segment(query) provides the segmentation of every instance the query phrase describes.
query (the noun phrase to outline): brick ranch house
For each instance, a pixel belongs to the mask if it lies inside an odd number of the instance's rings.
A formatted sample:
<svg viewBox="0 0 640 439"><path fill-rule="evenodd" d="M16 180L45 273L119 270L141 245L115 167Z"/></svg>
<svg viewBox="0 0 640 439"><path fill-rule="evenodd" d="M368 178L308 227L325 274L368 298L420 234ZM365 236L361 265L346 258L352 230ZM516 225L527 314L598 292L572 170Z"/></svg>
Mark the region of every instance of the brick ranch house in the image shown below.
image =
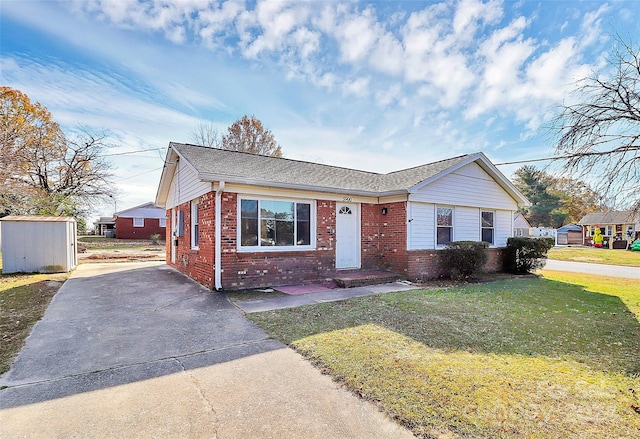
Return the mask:
<svg viewBox="0 0 640 439"><path fill-rule="evenodd" d="M152 235L159 234L163 239L166 234L166 216L164 208L159 208L152 201L144 204L114 213L115 231L115 237L119 239L149 239Z"/></svg>
<svg viewBox="0 0 640 439"><path fill-rule="evenodd" d="M513 217L519 206L529 205L527 200L483 153L470 154L386 174L381 174L294 160L255 155L172 142L169 146L157 193L156 204L167 209L167 262L205 286L216 289L239 289L303 283L331 278L339 270L375 269L391 271L410 279L433 278L439 276L438 251L449 241L470 240L491 242L490 260L486 269L495 271L501 268L501 253L508 237L513 236Z"/></svg>

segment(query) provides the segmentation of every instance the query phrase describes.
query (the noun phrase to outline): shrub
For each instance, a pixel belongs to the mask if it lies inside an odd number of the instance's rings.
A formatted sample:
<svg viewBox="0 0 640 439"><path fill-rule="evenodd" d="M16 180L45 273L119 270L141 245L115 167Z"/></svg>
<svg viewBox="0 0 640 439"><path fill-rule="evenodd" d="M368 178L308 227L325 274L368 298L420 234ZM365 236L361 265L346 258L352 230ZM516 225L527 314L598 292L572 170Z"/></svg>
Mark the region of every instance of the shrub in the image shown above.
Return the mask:
<svg viewBox="0 0 640 439"><path fill-rule="evenodd" d="M553 238L538 238L516 237L512 237L507 239L507 247L505 255L505 264L507 271L518 274L522 274L531 272L544 266L546 262L547 252L553 247L555 242Z"/></svg>
<svg viewBox="0 0 640 439"><path fill-rule="evenodd" d="M161 236L160 234L154 234L150 236L150 238L152 245L158 245L160 240Z"/></svg>
<svg viewBox="0 0 640 439"><path fill-rule="evenodd" d="M480 272L486 263L488 258L486 250L489 244L485 242L467 241L457 241L448 243L443 250L441 254L441 261L445 268L444 272L444 276L454 279L461 279L473 277Z"/></svg>

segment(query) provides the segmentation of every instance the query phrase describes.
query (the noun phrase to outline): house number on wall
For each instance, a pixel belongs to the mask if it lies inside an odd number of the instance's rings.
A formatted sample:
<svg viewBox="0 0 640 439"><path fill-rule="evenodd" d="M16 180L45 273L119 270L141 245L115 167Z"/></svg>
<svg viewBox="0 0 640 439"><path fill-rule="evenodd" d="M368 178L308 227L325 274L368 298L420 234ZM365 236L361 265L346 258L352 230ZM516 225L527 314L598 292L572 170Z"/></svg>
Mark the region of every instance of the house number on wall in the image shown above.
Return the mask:
<svg viewBox="0 0 640 439"><path fill-rule="evenodd" d="M343 197L343 201L346 202L350 202L352 201L352 197Z"/></svg>

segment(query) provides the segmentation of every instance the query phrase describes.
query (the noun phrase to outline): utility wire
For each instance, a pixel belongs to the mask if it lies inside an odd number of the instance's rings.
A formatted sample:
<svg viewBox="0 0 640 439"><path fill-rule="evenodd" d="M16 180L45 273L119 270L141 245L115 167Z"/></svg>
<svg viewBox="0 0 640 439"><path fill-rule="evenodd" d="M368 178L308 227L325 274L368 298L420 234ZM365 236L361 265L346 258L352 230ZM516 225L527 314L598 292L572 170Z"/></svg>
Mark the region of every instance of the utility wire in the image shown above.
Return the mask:
<svg viewBox="0 0 640 439"><path fill-rule="evenodd" d="M102 157L113 156L126 155L138 153L142 152L155 151L162 150L165 148L161 147L157 147L159 148L154 148L139 150L124 152L118 153L104 154L98 155Z"/></svg>

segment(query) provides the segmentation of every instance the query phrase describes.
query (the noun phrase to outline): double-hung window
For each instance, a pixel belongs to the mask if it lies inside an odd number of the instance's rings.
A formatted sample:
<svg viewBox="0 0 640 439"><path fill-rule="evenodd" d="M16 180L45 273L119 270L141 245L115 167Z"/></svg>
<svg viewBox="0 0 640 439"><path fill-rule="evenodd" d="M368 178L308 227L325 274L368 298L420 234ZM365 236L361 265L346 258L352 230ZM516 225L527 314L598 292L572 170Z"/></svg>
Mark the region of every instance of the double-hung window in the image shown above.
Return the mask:
<svg viewBox="0 0 640 439"><path fill-rule="evenodd" d="M144 227L144 218L136 217L134 217L133 220L133 227Z"/></svg>
<svg viewBox="0 0 640 439"><path fill-rule="evenodd" d="M453 240L453 207L437 207L437 245L440 246L447 244Z"/></svg>
<svg viewBox="0 0 640 439"><path fill-rule="evenodd" d="M263 250L274 249L295 249L312 248L312 237L314 237L312 204L308 202L299 202L293 201L241 198L240 203L240 216L239 233L240 249L259 249Z"/></svg>
<svg viewBox="0 0 640 439"><path fill-rule="evenodd" d="M493 211L481 211L481 241L486 242L490 244L494 244L494 219L495 215Z"/></svg>
<svg viewBox="0 0 640 439"><path fill-rule="evenodd" d="M166 217L161 217L163 218L159 218L159 227L166 227Z"/></svg>
<svg viewBox="0 0 640 439"><path fill-rule="evenodd" d="M191 230L191 249L199 249L199 214L198 210L199 206L199 200L197 199L192 201L191 202L191 210L190 214Z"/></svg>

